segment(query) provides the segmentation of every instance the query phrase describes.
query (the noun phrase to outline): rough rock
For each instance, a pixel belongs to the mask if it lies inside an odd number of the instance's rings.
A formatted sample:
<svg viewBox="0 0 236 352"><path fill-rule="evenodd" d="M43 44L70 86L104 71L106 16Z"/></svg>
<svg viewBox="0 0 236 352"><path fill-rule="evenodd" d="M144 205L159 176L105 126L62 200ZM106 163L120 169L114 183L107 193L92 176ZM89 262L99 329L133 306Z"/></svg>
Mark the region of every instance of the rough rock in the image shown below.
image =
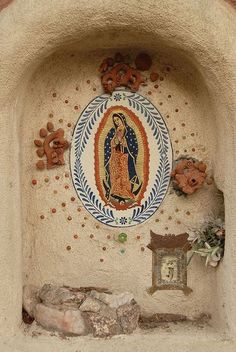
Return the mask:
<svg viewBox="0 0 236 352"><path fill-rule="evenodd" d="M79 309L84 312L99 312L101 308L101 303L96 299L92 297L88 296L81 305Z"/></svg>
<svg viewBox="0 0 236 352"><path fill-rule="evenodd" d="M72 291L68 288L56 286L49 284L45 284L39 292L38 296L44 304L49 305L59 305L68 306L68 308L74 308L79 307L85 298L86 296L84 293L80 292L74 292Z"/></svg>
<svg viewBox="0 0 236 352"><path fill-rule="evenodd" d="M34 311L35 307L39 302L38 294L39 288L35 286L31 285L26 285L28 286L24 286L23 291L23 307L26 312L32 317L34 316Z"/></svg>
<svg viewBox="0 0 236 352"><path fill-rule="evenodd" d="M56 330L65 334L66 335L86 335L88 332L82 313L78 310L66 310L66 311L58 309L56 306L50 307L41 303L36 305L34 313L35 320L46 329L51 330Z"/></svg>
<svg viewBox="0 0 236 352"><path fill-rule="evenodd" d="M116 319L115 319L100 315L99 313L85 313L87 316L87 322L91 329L94 337L98 337L102 338L106 337L110 337L121 333L121 329Z"/></svg>
<svg viewBox="0 0 236 352"><path fill-rule="evenodd" d="M66 335L86 335L91 333L96 337L110 337L114 335L133 332L137 326L140 312L139 307L133 298L132 294L127 292L120 294L111 294L107 292L86 289L81 292L79 288L63 287L46 284L40 290L29 286L24 289L24 295L25 305L30 313L41 326L48 330L55 330Z"/></svg>
<svg viewBox="0 0 236 352"><path fill-rule="evenodd" d="M94 290L92 291L91 292L91 296L97 299L110 306L110 307L115 309L122 305L131 303L131 302L134 298L133 294L126 292L119 294L112 294L100 293Z"/></svg>
<svg viewBox="0 0 236 352"><path fill-rule="evenodd" d="M117 311L117 317L123 332L123 333L128 334L132 333L136 328L137 328L140 314L140 308L137 303L132 303L130 304L126 304L117 308L116 313Z"/></svg>

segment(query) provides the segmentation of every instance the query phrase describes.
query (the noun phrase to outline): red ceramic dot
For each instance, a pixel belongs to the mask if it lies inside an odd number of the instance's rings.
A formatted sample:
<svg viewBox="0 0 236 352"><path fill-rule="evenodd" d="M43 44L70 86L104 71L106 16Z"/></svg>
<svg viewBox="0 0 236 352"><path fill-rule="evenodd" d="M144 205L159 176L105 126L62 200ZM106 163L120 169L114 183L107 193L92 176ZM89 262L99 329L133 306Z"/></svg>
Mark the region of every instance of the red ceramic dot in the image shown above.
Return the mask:
<svg viewBox="0 0 236 352"><path fill-rule="evenodd" d="M32 180L32 185L36 185L37 184L37 180L35 179Z"/></svg>
<svg viewBox="0 0 236 352"><path fill-rule="evenodd" d="M64 189L65 187L65 189L69 189L69 185L65 185Z"/></svg>
<svg viewBox="0 0 236 352"><path fill-rule="evenodd" d="M71 197L71 200L72 202L75 201L75 197Z"/></svg>
<svg viewBox="0 0 236 352"><path fill-rule="evenodd" d="M56 209L54 208L53 207L51 211L53 212L51 213L56 213Z"/></svg>
<svg viewBox="0 0 236 352"><path fill-rule="evenodd" d="M54 179L59 180L60 177L58 175L54 177L56 178Z"/></svg>

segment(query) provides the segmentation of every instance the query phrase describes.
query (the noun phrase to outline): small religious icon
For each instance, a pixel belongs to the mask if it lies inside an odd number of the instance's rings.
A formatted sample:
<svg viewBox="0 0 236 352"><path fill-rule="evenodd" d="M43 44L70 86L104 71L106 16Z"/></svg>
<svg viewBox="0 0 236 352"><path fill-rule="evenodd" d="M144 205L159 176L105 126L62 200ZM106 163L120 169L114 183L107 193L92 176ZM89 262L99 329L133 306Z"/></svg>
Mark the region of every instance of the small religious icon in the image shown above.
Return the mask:
<svg viewBox="0 0 236 352"><path fill-rule="evenodd" d="M188 241L188 234L186 233L181 234L177 235L158 235L151 231L151 242L147 247L152 250L153 260L153 265L152 286L148 292L153 293L157 290L183 290L187 294L191 292L191 289L187 287L187 251L192 247Z"/></svg>

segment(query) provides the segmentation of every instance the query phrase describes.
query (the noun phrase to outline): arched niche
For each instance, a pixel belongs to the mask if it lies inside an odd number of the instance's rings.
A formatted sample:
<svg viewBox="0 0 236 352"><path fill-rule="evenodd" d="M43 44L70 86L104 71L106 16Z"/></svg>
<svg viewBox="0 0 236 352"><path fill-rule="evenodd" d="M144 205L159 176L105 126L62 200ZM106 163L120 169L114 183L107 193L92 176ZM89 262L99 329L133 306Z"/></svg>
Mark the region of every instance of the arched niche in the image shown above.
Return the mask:
<svg viewBox="0 0 236 352"><path fill-rule="evenodd" d="M236 308L232 298L235 285L234 273L235 261L233 253L235 246L233 233L235 226L232 206L235 199L235 192L231 184L235 172L232 166L234 156L233 111L234 105L233 94L234 90L231 70L233 53L230 44L233 37L233 13L217 1L207 19L203 8L203 2L197 4L193 1L178 6L173 2L167 6L155 5L151 1L142 8L136 8L130 3L124 7L118 4L114 10L108 1L97 6L97 12L102 15L95 20L90 20L92 8L90 4L84 3L80 6L73 2L65 9L62 3L53 8L38 5L37 11L26 11L26 1L20 5L16 2L4 12L1 26L8 29L8 35L3 40L1 45L4 50L3 57L5 64L2 77L4 83L1 95L1 120L3 124L2 132L6 142L13 139L14 143L3 143L2 151L5 168L1 182L4 207L1 212L3 240L2 251L2 276L7 290L1 290L2 303L1 310L6 332L14 331L20 324L21 301L22 277L23 265L21 246L25 244L21 239L26 223L30 223L25 206L34 208L34 202L26 201L27 193L25 181L25 172L30 176L31 168L21 167L28 156L21 152L29 148L30 139L34 138L34 129L25 125L30 122L28 97L33 96L31 107L35 108L38 97L32 80L35 76L43 90L44 84L39 75L39 69L45 67L46 73L52 72L48 66L53 58L75 53L79 56L86 67L86 55L101 55L116 50L133 51L142 49L150 52L154 57L162 60L163 64L182 67L183 73L191 72L194 82L198 86L199 108L194 111L199 118L198 122L201 126L202 136L208 144L212 170L219 189L223 191L225 196L226 230L229 235L226 242L225 259L217 273L212 274L215 302L217 309L216 319L222 323L227 322L232 332L235 328ZM23 15L25 21L12 24L11 13ZM220 19L224 29L219 33L214 35L216 18ZM225 37L229 38L229 45L224 48ZM31 237L30 247L38 239ZM37 269L38 263L33 263L32 270ZM154 307L147 304L147 311ZM66 75L66 67L60 74ZM40 280L44 281L44 276L40 274ZM117 17L123 18L117 24ZM188 18L191 14L191 24ZM207 36L201 36L204 31ZM34 121L38 127L36 117ZM193 90L190 95L194 97Z"/></svg>

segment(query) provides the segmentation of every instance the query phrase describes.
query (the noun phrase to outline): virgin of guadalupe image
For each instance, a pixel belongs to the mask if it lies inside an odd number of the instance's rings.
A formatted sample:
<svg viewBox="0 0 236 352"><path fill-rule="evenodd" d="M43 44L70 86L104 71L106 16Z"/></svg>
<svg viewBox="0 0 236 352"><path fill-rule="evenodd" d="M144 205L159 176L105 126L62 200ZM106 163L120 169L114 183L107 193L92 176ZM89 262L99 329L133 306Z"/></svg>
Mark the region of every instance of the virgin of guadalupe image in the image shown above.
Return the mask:
<svg viewBox="0 0 236 352"><path fill-rule="evenodd" d="M142 187L142 182L139 177L136 170L136 166L139 149L138 141L134 130L127 123L125 115L121 112L112 114L113 126L109 131L105 139L104 146L104 156L105 178L103 181L103 186L105 190L105 196L107 200L107 204L113 206L118 209L124 206L128 208L137 205L137 197Z"/></svg>

